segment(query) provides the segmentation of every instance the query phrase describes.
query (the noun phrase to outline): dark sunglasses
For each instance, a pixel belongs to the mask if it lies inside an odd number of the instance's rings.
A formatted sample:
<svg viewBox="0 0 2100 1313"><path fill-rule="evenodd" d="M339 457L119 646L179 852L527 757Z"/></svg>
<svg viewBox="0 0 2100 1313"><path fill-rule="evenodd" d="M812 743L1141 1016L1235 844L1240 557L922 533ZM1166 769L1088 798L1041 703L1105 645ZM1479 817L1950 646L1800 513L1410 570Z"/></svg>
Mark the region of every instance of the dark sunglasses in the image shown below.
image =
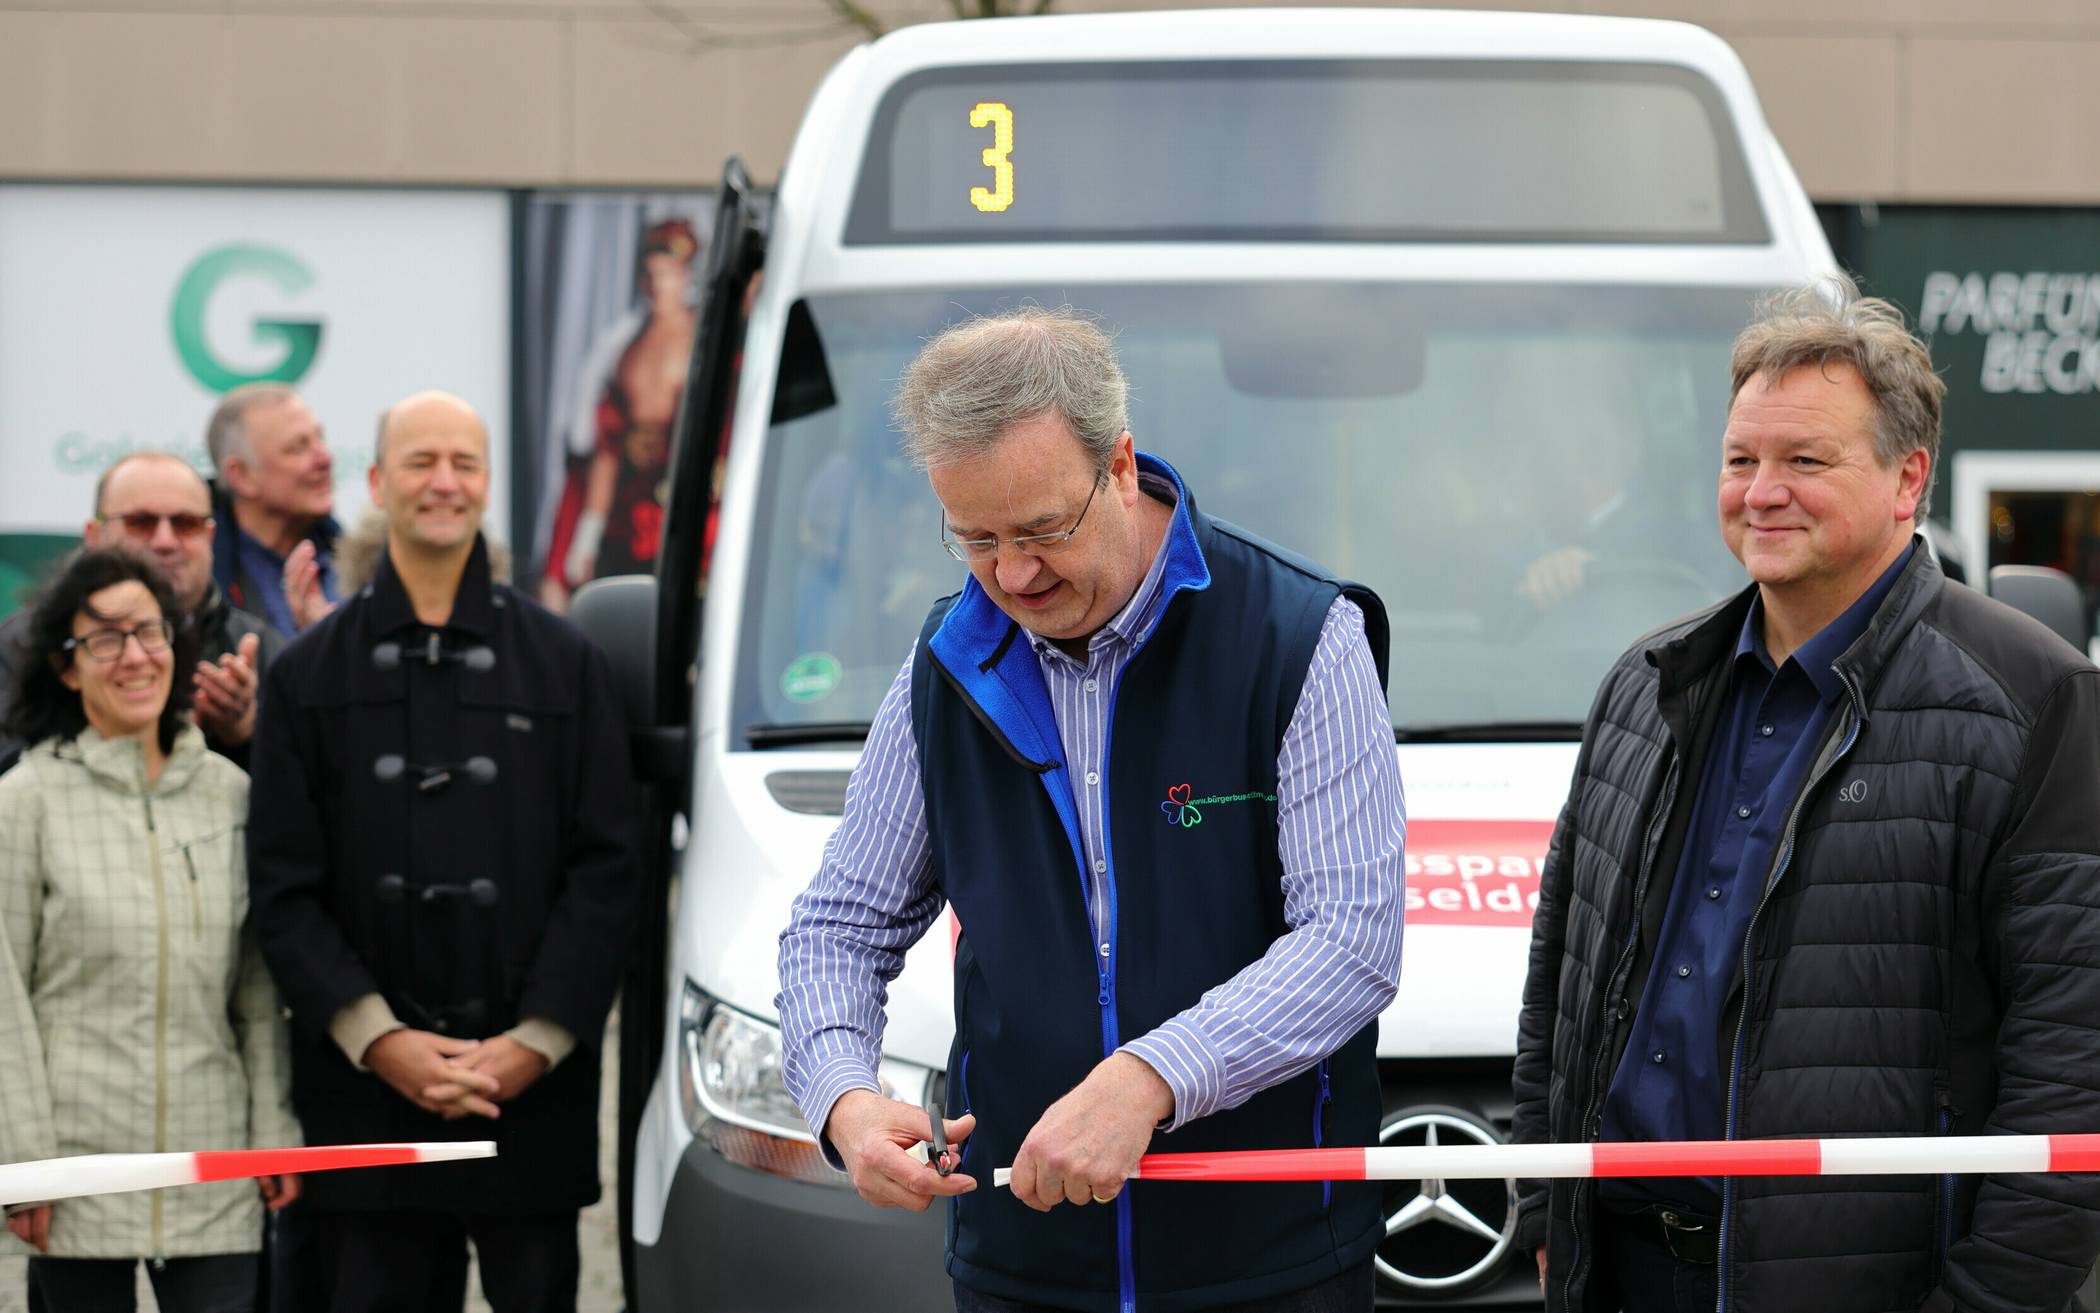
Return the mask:
<svg viewBox="0 0 2100 1313"><path fill-rule="evenodd" d="M187 513L162 514L144 511L136 511L117 516L105 517L104 523L121 524L126 534L137 539L149 539L157 533L159 525L165 521L177 538L192 539L203 533L212 523L210 516Z"/></svg>

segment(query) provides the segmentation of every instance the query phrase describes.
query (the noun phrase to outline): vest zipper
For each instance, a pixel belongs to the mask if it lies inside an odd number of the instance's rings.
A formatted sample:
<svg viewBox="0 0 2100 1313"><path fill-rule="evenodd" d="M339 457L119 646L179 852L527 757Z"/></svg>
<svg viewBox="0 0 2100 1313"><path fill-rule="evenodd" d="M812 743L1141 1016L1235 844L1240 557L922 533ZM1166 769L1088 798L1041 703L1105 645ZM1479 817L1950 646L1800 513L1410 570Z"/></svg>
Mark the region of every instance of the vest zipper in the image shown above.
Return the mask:
<svg viewBox="0 0 2100 1313"><path fill-rule="evenodd" d="M952 672L948 670L929 645L923 648L932 666L948 684L976 721L989 732L1005 753L1018 764L1038 775L1044 775L1058 767L1058 761L1040 762L1030 759L1017 748L1006 733L978 704Z"/></svg>
<svg viewBox="0 0 2100 1313"><path fill-rule="evenodd" d="M1104 1060L1120 1046L1115 990L1117 960L1116 909L1112 829L1112 793L1109 776L1117 706L1123 675L1141 653L1134 650L1118 673L1110 692L1100 767L1102 871L1090 881L1100 911L1096 929L1100 985L1097 1001L1100 1008ZM1120 1313L1136 1313L1132 1190L1126 1185L1115 1197L1117 1232Z"/></svg>
<svg viewBox="0 0 2100 1313"><path fill-rule="evenodd" d="M1646 890L1682 777L1681 760L1673 755L1656 811L1651 819L1632 895L1633 925L1609 979L1623 981L1637 948ZM1593 1191L1593 1181L1579 1180L1574 1183L1570 1217L1573 1251L1563 1290L1564 1305L1571 1310L1576 1307L1572 1291L1583 1266L1581 1239L1584 1194ZM1578 1129L1585 1140L1594 1142L1601 1129L1601 1105L1607 1091L1601 1084L1603 1063L1613 1044L1600 1042L1592 1056L1587 1105ZM1605 1018L1615 1036L1617 1023L1626 1020L1630 1010L1623 996L1617 1008Z"/></svg>
<svg viewBox="0 0 2100 1313"><path fill-rule="evenodd" d="M167 1044L170 937L163 864L149 792L141 796L149 851L149 863L153 879L158 948L156 975L154 1052L155 1083L154 1106L154 1152L166 1152L166 1118ZM149 1197L151 1257L157 1262L164 1258L164 1191L154 1190Z"/></svg>
<svg viewBox="0 0 2100 1313"><path fill-rule="evenodd" d="M1863 720L1859 708L1864 704L1850 677L1840 670L1836 673L1852 698L1852 719L1837 747L1819 762L1796 798L1760 899L1744 931L1741 961L1743 989L1729 1072L1724 1138L1736 1139L1736 1118L1744 1040L1752 1007L1752 974L1751 951L1757 924L1774 890L1790 864L1798 821L1815 789L1856 743ZM1718 1224L1716 1313L1725 1313L1733 1283L1729 1267L1730 1214L1732 1209L1733 1177L1723 1177L1722 1211Z"/></svg>
<svg viewBox="0 0 2100 1313"><path fill-rule="evenodd" d="M1318 1148L1323 1146L1325 1114L1331 1099L1331 1089L1328 1059L1323 1058L1317 1065L1318 1095L1314 1111L1312 1133L1312 1147ZM1331 1207L1332 1181L1322 1181L1323 1211Z"/></svg>

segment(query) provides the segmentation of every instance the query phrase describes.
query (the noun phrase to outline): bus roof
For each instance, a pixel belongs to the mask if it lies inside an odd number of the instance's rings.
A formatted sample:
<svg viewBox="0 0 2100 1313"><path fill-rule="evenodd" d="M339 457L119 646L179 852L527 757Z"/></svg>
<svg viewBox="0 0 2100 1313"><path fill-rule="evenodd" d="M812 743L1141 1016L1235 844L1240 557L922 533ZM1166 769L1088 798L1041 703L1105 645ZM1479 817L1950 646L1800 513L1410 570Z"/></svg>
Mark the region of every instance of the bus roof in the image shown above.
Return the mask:
<svg viewBox="0 0 2100 1313"><path fill-rule="evenodd" d="M1696 25L1668 20L1582 15L1415 9L1331 8L1232 8L1073 15L927 23L902 28L871 43L869 73L882 81L917 69L1025 56L1031 61L1134 59L1170 56L1194 59L1396 57L1527 59L1611 58L1678 63L1701 70L1718 81L1745 79L1739 59L1722 39Z"/></svg>

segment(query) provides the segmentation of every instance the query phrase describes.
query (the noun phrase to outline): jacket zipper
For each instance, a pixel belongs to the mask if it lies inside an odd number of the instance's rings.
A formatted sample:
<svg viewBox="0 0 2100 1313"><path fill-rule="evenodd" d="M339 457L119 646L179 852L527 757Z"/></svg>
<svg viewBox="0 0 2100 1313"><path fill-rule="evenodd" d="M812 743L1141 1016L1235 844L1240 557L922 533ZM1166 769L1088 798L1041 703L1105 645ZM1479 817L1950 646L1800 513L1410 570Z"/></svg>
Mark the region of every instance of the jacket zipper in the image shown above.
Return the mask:
<svg viewBox="0 0 2100 1313"><path fill-rule="evenodd" d="M151 871L153 876L158 946L156 977L154 1051L155 1077L154 1128L154 1152L166 1152L166 1121L167 1039L170 939L163 865L150 792L142 795ZM164 1191L154 1190L149 1199L152 1261L164 1264Z"/></svg>
<svg viewBox="0 0 2100 1313"><path fill-rule="evenodd" d="M1632 897L1633 926L1609 979L1620 981L1629 969L1638 944L1641 911L1653 866L1682 776L1681 761L1673 755L1662 793L1645 840L1641 867L1638 871ZM1592 1056L1588 1104L1579 1129L1585 1139L1593 1142L1601 1130L1601 1104L1607 1091L1601 1087L1602 1067L1611 1044L1600 1043ZM1573 1252L1563 1290L1563 1307L1575 1309L1573 1290L1583 1265L1581 1257L1582 1198L1574 1199L1570 1212ZM1594 1189L1591 1181L1577 1180L1573 1192L1579 1197ZM1627 1005L1623 996L1615 1017L1606 1018L1614 1026L1626 1017Z"/></svg>
<svg viewBox="0 0 2100 1313"><path fill-rule="evenodd" d="M1837 673L1851 698L1851 721L1840 744L1814 769L1793 805L1762 894L1744 932L1741 962L1743 993L1731 1058L1724 1134L1727 1140L1736 1139L1736 1115L1744 1037L1752 1008L1751 951L1757 924L1772 894L1791 861L1797 823L1815 789L1855 744L1863 721L1859 708L1864 704L1849 675L1840 669ZM1716 1313L1726 1313L1733 1282L1729 1267L1730 1218L1734 1177L1724 1177L1721 1214L1718 1227Z"/></svg>
<svg viewBox="0 0 2100 1313"><path fill-rule="evenodd" d="M1943 1273L1948 1254L1954 1241L1954 1225L1953 1212L1956 1177L1950 1173L1939 1177L1939 1233L1937 1237L1937 1269ZM1943 1137L1950 1133L1954 1119L1953 1111L1943 1100L1938 1119L1938 1133Z"/></svg>

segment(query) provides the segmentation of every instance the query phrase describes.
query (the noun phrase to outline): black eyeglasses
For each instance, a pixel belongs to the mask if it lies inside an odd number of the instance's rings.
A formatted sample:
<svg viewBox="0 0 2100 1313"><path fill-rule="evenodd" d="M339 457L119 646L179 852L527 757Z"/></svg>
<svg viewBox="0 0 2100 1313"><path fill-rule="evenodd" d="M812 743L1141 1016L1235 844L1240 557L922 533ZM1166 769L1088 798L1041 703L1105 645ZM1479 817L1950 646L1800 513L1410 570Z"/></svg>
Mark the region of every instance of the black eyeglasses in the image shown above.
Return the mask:
<svg viewBox="0 0 2100 1313"><path fill-rule="evenodd" d="M965 562L989 560L995 555L1002 541L1031 556L1048 556L1063 550L1081 526L1104 480L1097 480L1078 516L1070 527L1063 530L1040 534L1020 536L1003 540L993 537L970 539L956 539L949 536L944 513L942 517L942 546L953 558Z"/></svg>
<svg viewBox="0 0 2100 1313"><path fill-rule="evenodd" d="M61 646L64 651L84 650L90 658L99 662L113 662L121 656L128 640L135 637L143 651L150 653L165 651L171 647L174 634L174 624L164 619L140 624L129 629L104 629L67 639Z"/></svg>
<svg viewBox="0 0 2100 1313"><path fill-rule="evenodd" d="M207 530L212 524L211 516L188 513L165 514L146 511L137 511L103 518L105 524L121 524L126 534L134 539L147 540L155 535L160 524L165 521L176 537L182 539L193 539Z"/></svg>

